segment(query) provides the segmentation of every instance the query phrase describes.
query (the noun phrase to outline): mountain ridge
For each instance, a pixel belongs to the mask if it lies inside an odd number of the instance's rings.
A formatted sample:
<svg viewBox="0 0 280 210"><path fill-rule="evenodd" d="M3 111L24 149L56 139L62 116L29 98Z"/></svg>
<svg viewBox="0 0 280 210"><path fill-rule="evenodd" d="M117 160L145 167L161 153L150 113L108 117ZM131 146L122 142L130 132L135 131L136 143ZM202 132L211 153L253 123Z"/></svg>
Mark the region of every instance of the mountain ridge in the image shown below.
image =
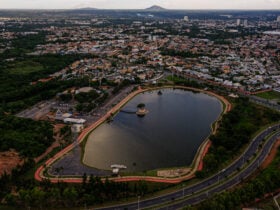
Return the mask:
<svg viewBox="0 0 280 210"><path fill-rule="evenodd" d="M144 10L155 11L162 11L166 10L166 9L162 7L157 5L153 5L153 6L147 8Z"/></svg>

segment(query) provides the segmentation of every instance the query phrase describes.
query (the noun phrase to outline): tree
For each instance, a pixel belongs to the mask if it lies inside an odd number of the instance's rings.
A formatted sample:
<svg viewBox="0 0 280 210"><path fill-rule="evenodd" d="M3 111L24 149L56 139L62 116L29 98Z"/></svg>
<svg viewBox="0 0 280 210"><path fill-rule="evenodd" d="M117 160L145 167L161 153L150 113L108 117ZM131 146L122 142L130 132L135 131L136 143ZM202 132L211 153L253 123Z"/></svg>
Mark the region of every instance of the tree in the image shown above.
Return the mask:
<svg viewBox="0 0 280 210"><path fill-rule="evenodd" d="M74 206L76 202L77 197L78 199L78 194L75 188L73 187L68 187L66 188L65 188L62 195L65 203L67 207L68 206Z"/></svg>

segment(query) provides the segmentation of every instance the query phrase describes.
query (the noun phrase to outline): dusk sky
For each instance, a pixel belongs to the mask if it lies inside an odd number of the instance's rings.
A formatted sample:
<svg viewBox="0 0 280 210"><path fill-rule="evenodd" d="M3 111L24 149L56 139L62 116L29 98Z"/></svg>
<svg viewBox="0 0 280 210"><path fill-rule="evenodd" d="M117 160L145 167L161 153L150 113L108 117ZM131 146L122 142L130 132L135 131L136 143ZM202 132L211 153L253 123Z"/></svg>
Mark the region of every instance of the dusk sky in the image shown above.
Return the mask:
<svg viewBox="0 0 280 210"><path fill-rule="evenodd" d="M93 7L101 9L141 9L149 7L153 5L158 5L170 9L280 9L280 0L0 0L0 8L5 9L14 9L12 8L21 9L68 9L88 7Z"/></svg>

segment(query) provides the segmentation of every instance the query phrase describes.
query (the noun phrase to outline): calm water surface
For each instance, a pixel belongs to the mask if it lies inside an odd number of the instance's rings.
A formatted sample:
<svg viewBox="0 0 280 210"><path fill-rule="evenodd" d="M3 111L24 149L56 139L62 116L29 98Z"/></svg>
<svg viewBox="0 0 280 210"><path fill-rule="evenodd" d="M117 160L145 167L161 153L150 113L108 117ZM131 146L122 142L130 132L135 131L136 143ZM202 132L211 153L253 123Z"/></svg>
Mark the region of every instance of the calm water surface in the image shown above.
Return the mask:
<svg viewBox="0 0 280 210"><path fill-rule="evenodd" d="M91 133L86 144L84 158L84 164L101 169L110 169L110 165L115 164L123 164L127 166L127 171L139 171L180 166L186 166L191 164L198 148L205 139L211 133L211 124L218 118L222 111L222 107L220 101L214 97L201 93L194 93L189 91L178 89L162 89L162 95L157 95L158 91L146 92L136 96L127 104L121 109L128 110L136 110L138 103L144 103L149 112L145 117L139 117L135 114L129 114L121 112L116 115L112 123L104 123Z"/></svg>

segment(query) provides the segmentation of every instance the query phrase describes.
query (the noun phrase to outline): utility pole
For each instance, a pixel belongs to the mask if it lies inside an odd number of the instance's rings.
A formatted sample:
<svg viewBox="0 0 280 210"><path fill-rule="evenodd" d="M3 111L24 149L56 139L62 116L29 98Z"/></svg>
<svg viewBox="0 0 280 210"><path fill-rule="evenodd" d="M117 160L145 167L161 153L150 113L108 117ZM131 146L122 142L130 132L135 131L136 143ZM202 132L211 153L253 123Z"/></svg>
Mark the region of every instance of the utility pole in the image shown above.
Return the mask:
<svg viewBox="0 0 280 210"><path fill-rule="evenodd" d="M140 196L138 196L138 208L136 209L140 210Z"/></svg>

